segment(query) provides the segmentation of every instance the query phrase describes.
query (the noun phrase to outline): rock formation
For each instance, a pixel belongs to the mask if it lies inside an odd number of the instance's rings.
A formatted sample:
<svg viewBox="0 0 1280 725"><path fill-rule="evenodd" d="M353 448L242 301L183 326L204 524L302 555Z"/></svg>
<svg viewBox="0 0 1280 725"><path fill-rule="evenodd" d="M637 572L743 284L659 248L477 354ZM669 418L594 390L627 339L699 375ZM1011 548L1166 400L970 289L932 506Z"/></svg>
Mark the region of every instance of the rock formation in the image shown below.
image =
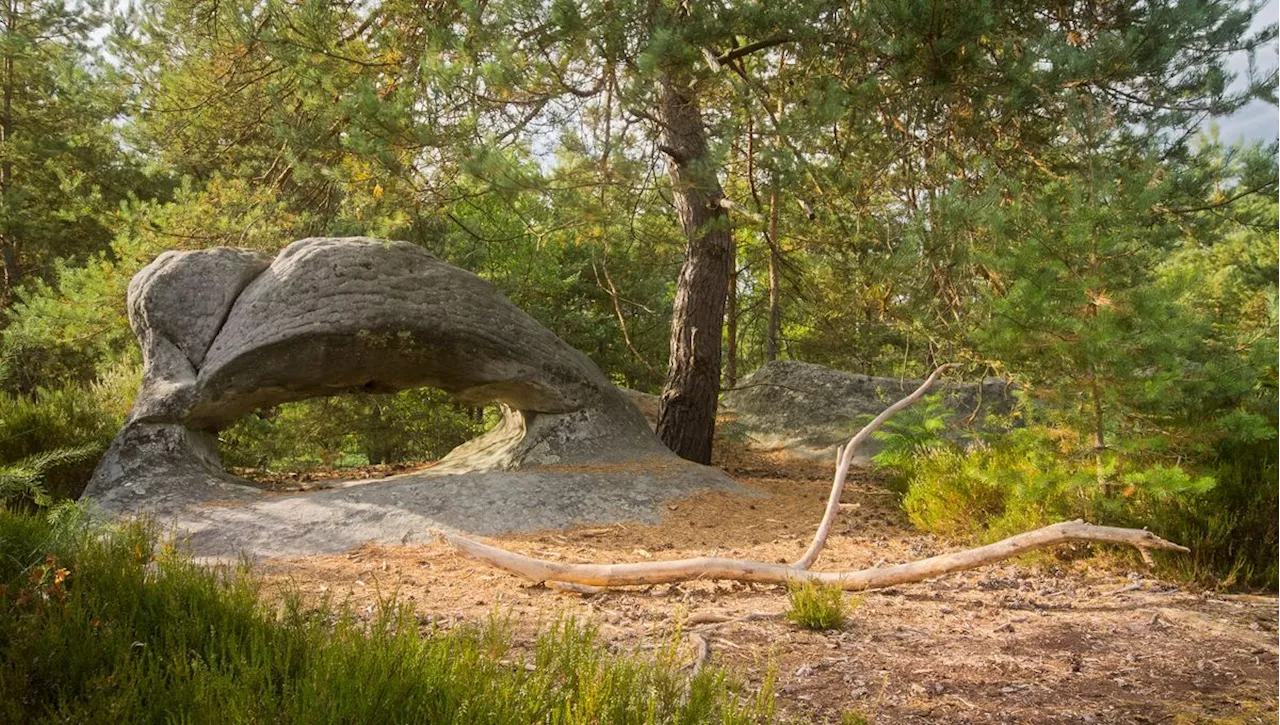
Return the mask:
<svg viewBox="0 0 1280 725"><path fill-rule="evenodd" d="M919 386L920 380L877 377L850 373L815 364L791 361L774 361L758 369L724 396L722 410L731 421L721 425L721 434L731 438L744 438L755 447L782 451L802 456L833 457L836 446L843 443L865 422L892 402ZM939 382L933 388L953 414L948 434L960 438L982 423L987 413L1008 413L1012 409L1013 397L1008 382L998 379L990 379L981 383ZM873 454L880 448L873 439L858 452L864 458Z"/></svg>
<svg viewBox="0 0 1280 725"><path fill-rule="evenodd" d="M424 385L443 389L470 403L501 402L504 415L500 426L450 453L430 474L525 470L545 466L648 463L686 470L651 432L639 410L589 360L508 301L491 284L408 243L359 238L313 238L294 242L272 259L258 253L228 248L164 253L134 278L128 290L129 320L144 352L144 380L127 421L100 463L84 495L112 511L175 511L192 504L216 500L255 501L262 493L221 469L216 449L216 431L258 408L297 400L357 391L392 392ZM724 482L718 473L698 467L715 486Z"/></svg>

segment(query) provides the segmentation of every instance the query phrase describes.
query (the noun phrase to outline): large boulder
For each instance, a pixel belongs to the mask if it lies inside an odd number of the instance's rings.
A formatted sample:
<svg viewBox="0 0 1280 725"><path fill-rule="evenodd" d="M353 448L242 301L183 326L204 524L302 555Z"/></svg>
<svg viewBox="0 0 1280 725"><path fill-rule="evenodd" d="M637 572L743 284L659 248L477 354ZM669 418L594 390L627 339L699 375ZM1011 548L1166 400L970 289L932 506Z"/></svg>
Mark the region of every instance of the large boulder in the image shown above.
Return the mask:
<svg viewBox="0 0 1280 725"><path fill-rule="evenodd" d="M84 495L111 511L172 513L212 501L259 505L262 492L221 468L216 449L217 431L259 408L302 399L359 391L390 392L426 386L443 389L470 403L500 402L504 419L494 430L459 447L429 471L429 476L607 465L660 472L645 490L660 491L667 480L672 496L685 493L692 487L729 485L722 473L679 460L653 435L642 414L592 362L508 301L487 281L437 259L414 244L362 238L313 238L292 243L272 259L248 251L224 248L163 254L136 276L129 287L128 314L144 355L144 378L133 409L95 473ZM600 485L625 485L625 477L615 476ZM537 479L538 491L548 488L546 475Z"/></svg>
<svg viewBox="0 0 1280 725"><path fill-rule="evenodd" d="M877 377L846 372L815 364L793 361L774 361L762 366L724 396L722 411L731 420L721 426L723 434L744 438L753 447L780 451L805 457L832 457L837 446L847 442L867 420L917 388L922 380ZM941 394L943 403L951 410L952 435L960 439L980 425L988 413L1007 414L1014 403L1009 383L993 378L980 383L940 381L929 392ZM874 454L880 447L873 439L857 452L862 459Z"/></svg>

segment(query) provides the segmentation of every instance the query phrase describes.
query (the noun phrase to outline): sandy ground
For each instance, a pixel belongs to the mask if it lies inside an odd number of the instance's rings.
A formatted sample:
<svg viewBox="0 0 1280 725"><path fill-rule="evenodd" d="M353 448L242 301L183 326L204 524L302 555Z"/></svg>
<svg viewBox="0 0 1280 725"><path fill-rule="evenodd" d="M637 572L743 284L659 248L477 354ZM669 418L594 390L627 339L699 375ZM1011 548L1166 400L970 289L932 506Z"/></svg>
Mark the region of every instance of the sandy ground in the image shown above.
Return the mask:
<svg viewBox="0 0 1280 725"><path fill-rule="evenodd" d="M1274 597L1215 595L1156 580L1144 572L1097 564L1097 560L1041 556L850 598L857 606L843 630L821 633L804 631L777 616L786 608L786 592L778 587L704 582L624 590L585 597L553 591L464 558L440 544L397 547L367 545L345 554L272 561L264 566L268 597L287 589L348 602L363 612L390 595L415 607L425 627L482 622L497 612L511 617L517 641L528 641L537 630L566 614L598 624L602 638L620 650L648 649L679 636L692 661L699 638L710 645L711 661L756 687L773 668L781 713L803 720L840 722L841 712L854 711L877 723L1277 723L1277 602ZM735 480L765 496L707 493L669 504L663 525L626 524L504 537L502 545L539 557L573 561L643 561L709 554L785 562L802 552L824 507L832 466L739 452L720 462ZM817 568L848 569L920 558L955 548L910 528L890 494L864 475L847 485L841 517ZM690 626L685 618L710 613L754 616L744 621Z"/></svg>

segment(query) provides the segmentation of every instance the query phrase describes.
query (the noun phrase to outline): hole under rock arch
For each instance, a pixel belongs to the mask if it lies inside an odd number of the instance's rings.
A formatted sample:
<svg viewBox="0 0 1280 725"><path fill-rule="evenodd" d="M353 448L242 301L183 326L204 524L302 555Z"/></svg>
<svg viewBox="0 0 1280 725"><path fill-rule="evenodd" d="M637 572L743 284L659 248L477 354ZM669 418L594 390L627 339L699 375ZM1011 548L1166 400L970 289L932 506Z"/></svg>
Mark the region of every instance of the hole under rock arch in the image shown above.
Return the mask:
<svg viewBox="0 0 1280 725"><path fill-rule="evenodd" d="M370 385L346 393L288 402L258 409L217 432L218 452L226 470L235 476L270 487L352 479L374 479L429 467L459 446L485 434L503 419L499 406L467 404L444 391L429 387L417 387L393 393L369 392Z"/></svg>

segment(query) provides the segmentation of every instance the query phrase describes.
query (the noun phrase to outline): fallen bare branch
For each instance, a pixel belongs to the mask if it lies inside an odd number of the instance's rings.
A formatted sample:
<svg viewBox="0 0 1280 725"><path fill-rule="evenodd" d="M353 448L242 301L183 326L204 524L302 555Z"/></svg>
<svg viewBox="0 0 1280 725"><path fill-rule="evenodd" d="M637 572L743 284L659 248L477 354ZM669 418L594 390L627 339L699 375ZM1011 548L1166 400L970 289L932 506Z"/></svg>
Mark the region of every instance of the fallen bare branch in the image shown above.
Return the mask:
<svg viewBox="0 0 1280 725"><path fill-rule="evenodd" d="M554 581L548 581L543 584L551 589L567 593L572 593L587 596L598 594L606 591L606 588L568 582Z"/></svg>
<svg viewBox="0 0 1280 725"><path fill-rule="evenodd" d="M958 366L955 362L940 366L915 390L883 411L853 436L848 443L838 449L837 457L838 463L827 505L812 542L804 553L791 566L802 569L809 569L817 559L824 547L841 506L840 500L848 473L858 449L891 417L919 400L944 372ZM549 581L545 583L550 588L582 594L587 592Z"/></svg>
<svg viewBox="0 0 1280 725"><path fill-rule="evenodd" d="M462 554L537 582L565 582L601 587L673 583L699 579L770 583L786 583L790 581L811 581L838 586L847 591L874 589L920 581L953 572L976 568L1031 551L1074 541L1114 543L1132 546L1142 550L1189 551L1186 547L1167 541L1146 530L1098 526L1075 521L1055 524L1011 537L989 545L887 567L850 571L816 572L794 566L756 561L708 557L654 562L602 564L576 564L540 560L443 531L434 532Z"/></svg>
<svg viewBox="0 0 1280 725"><path fill-rule="evenodd" d="M808 569L816 562L828 538L840 507L840 500L847 475L859 447L891 417L895 414L917 402L933 384L942 373L957 366L955 362L940 366L914 391L883 411L851 438L849 442L838 450L838 463L826 509L810 546L791 566L802 569Z"/></svg>
<svg viewBox="0 0 1280 725"><path fill-rule="evenodd" d="M814 581L852 591L881 588L933 578L943 574L979 567L1031 551L1073 541L1114 543L1134 546L1149 560L1148 549L1188 551L1185 547L1165 540L1145 530L1090 525L1080 521L1058 523L1017 535L989 545L882 568L878 565L858 571L814 572L809 569L823 550L840 507L840 499L849 468L859 447L891 416L918 401L942 373L956 365L948 364L938 367L915 391L887 408L838 450L838 465L824 515L808 549L791 565L712 557L643 563L573 564L537 559L446 532L434 532L463 554L559 590L593 594L603 587L664 584L700 579L782 584L792 581ZM707 618L706 622L730 620Z"/></svg>

